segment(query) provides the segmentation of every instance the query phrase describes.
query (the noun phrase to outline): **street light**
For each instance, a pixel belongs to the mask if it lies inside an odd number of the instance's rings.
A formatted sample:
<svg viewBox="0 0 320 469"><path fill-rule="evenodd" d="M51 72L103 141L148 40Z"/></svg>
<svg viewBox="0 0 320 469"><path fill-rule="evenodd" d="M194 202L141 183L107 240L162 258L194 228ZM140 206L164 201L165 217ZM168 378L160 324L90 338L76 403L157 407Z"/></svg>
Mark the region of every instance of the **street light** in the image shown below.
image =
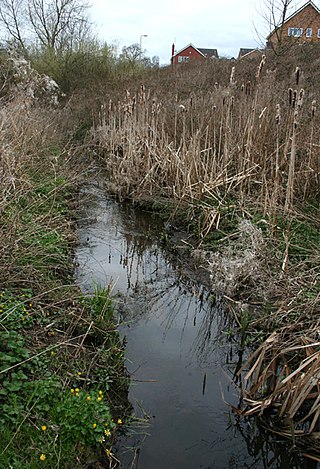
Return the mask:
<svg viewBox="0 0 320 469"><path fill-rule="evenodd" d="M148 37L148 35L146 34L144 34L140 36L140 63L142 59L142 38L144 37Z"/></svg>

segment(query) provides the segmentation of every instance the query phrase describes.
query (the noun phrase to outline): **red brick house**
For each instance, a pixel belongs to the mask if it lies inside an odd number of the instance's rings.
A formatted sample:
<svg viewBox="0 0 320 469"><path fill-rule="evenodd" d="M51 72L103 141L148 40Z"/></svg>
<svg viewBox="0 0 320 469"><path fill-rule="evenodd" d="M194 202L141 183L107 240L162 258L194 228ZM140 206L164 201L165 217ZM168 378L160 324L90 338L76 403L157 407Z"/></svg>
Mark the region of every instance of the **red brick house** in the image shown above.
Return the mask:
<svg viewBox="0 0 320 469"><path fill-rule="evenodd" d="M257 57L261 57L264 52L263 50L259 49L244 48L240 48L238 56L238 60L245 58L246 59L253 59Z"/></svg>
<svg viewBox="0 0 320 469"><path fill-rule="evenodd" d="M282 25L275 28L267 38L267 48L276 48L279 43L282 45L313 43L320 43L320 11L312 1L308 1L294 13L285 20Z"/></svg>
<svg viewBox="0 0 320 469"><path fill-rule="evenodd" d="M174 46L173 44L171 62L172 64L187 63L194 60L204 60L210 58L218 58L218 54L217 49L201 48L196 48L191 42L190 44L177 52L174 52Z"/></svg>

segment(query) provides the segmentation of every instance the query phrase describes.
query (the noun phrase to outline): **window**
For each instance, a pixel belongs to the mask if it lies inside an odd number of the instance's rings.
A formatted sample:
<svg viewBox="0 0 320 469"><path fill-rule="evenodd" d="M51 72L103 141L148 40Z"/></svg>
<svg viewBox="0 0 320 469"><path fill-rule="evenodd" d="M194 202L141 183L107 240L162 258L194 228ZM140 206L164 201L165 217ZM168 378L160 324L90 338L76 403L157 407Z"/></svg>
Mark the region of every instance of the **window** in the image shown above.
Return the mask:
<svg viewBox="0 0 320 469"><path fill-rule="evenodd" d="M185 62L189 62L190 58L187 56L178 56L178 62L181 63Z"/></svg>
<svg viewBox="0 0 320 469"><path fill-rule="evenodd" d="M312 36L312 28L307 28L306 31L306 36L307 38L311 38Z"/></svg>
<svg viewBox="0 0 320 469"><path fill-rule="evenodd" d="M301 37L303 32L303 28L288 28L288 36L295 37Z"/></svg>

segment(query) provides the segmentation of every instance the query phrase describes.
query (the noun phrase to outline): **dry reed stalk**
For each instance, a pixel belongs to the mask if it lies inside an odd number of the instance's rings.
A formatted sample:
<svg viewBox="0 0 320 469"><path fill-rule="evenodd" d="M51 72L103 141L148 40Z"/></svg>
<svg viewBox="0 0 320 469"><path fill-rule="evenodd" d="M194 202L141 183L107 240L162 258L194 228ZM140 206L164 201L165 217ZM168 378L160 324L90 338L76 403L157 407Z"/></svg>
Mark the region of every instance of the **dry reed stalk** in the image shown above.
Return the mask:
<svg viewBox="0 0 320 469"><path fill-rule="evenodd" d="M240 371L239 376L247 366L249 370L244 377L244 400L249 408L243 411L244 415L262 414L268 409L272 408L277 410L279 417L286 418L295 423L295 433L300 424L309 421L307 433L311 434L319 423L320 409L320 400L319 396L320 384L320 354L319 350L320 342L315 342L309 337L302 335L298 338L288 347L283 348L283 337L281 333L274 332L248 359L246 363ZM298 364L295 358L303 352L306 356ZM312 401L311 407L306 405L308 401Z"/></svg>

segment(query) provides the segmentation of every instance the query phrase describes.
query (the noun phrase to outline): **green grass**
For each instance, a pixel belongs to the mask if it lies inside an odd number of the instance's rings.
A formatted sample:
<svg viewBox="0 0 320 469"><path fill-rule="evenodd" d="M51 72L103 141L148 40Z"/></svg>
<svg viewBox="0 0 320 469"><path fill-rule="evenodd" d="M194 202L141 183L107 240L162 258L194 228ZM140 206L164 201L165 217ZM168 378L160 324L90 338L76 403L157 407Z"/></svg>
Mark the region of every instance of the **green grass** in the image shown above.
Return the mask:
<svg viewBox="0 0 320 469"><path fill-rule="evenodd" d="M44 172L30 164L24 175L27 184L20 190L6 198L1 223L9 248L4 251L3 263L7 268L1 270L3 289L0 293L0 403L2 410L0 418L0 466L27 469L42 467L79 468L97 461L107 464L118 429L123 427L124 409L130 409L127 400L128 380L125 375L123 346L115 326L114 309L109 289L96 287L92 297L85 297L74 284L72 259L74 236L70 207L73 203L72 187L64 168L56 168L51 173L50 164Z"/></svg>

